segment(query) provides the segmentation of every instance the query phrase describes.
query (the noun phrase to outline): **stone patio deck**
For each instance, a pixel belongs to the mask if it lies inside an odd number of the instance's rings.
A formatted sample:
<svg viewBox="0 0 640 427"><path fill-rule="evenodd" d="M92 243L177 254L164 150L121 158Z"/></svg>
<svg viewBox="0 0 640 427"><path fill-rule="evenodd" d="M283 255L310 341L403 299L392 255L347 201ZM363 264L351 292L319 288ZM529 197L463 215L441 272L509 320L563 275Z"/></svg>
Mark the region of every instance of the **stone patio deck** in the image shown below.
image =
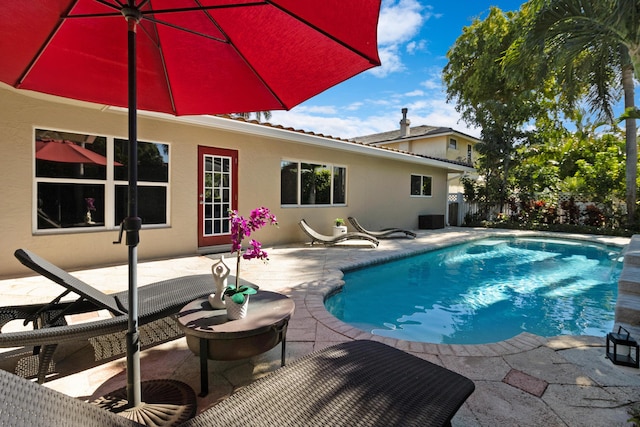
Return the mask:
<svg viewBox="0 0 640 427"><path fill-rule="evenodd" d="M395 239L382 240L378 248L360 247L350 244L328 247L299 244L268 249L270 260L267 264L255 261L242 263L241 278L257 283L262 289L277 291L289 295L296 302L296 311L290 323L287 336L287 360L291 361L314 350L351 339L372 339L384 342L467 376L475 382L477 388L453 420L453 426L625 426L629 418L628 409L635 404L640 404L640 371L636 369L614 365L605 356L605 338L566 336L544 338L526 333L502 342L480 345L447 345L411 342L378 337L345 324L332 316L324 309L323 300L326 294L341 285L341 270L378 262L490 235L541 235L537 233L459 228L448 228L441 230L419 231L417 240ZM57 376L46 382L46 386L83 399L91 400L126 384L125 363L124 358L97 365L86 346L69 351L56 361ZM241 362L209 362L210 395L198 399L199 412L230 395L233 391L279 367L280 350L279 346L264 354ZM172 378L185 382L199 391L199 363L182 338L143 351L141 357L142 379ZM174 277L208 272L218 254L139 263L139 285ZM60 294L60 287L43 277L0 280L0 296L7 305L44 301ZM74 272L77 276L105 292L113 292L126 289L127 265ZM621 245L627 244L629 239L594 236L562 236Z"/></svg>

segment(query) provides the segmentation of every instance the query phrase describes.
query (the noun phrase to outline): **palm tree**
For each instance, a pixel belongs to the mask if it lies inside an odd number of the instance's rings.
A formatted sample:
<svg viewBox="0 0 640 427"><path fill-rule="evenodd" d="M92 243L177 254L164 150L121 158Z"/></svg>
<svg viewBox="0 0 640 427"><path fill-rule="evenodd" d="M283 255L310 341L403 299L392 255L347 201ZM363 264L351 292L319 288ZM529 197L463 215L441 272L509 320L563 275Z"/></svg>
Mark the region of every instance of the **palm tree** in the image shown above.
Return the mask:
<svg viewBox="0 0 640 427"><path fill-rule="evenodd" d="M255 116L256 120L261 121L261 117L263 117L265 121L269 120L270 119L272 115L271 111L257 111L259 112L254 112L238 113L238 116L248 120L253 113Z"/></svg>
<svg viewBox="0 0 640 427"><path fill-rule="evenodd" d="M624 94L626 139L626 201L629 225L635 220L637 163L638 159L636 117L638 111L634 103L634 69L636 79L640 80L640 0L531 0L528 4L535 12L530 26L525 29L523 39L512 46L506 57L506 64L515 63L521 66L528 66L527 61L541 54L548 61L539 69L542 77L554 72L560 80L568 103L573 106L584 95L593 111L602 111L609 120L613 121L612 105L619 99L621 90Z"/></svg>

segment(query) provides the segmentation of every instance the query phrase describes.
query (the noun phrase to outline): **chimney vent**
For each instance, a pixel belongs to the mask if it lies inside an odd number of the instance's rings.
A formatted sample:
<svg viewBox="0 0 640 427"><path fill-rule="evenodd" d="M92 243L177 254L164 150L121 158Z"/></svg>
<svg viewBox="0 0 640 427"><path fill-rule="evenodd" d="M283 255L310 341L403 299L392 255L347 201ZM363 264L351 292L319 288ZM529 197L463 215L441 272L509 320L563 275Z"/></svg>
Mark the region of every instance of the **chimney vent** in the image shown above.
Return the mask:
<svg viewBox="0 0 640 427"><path fill-rule="evenodd" d="M411 136L410 135L410 120L407 119L407 115L408 109L403 107L402 111L403 117L401 121L400 122L400 135L402 138Z"/></svg>

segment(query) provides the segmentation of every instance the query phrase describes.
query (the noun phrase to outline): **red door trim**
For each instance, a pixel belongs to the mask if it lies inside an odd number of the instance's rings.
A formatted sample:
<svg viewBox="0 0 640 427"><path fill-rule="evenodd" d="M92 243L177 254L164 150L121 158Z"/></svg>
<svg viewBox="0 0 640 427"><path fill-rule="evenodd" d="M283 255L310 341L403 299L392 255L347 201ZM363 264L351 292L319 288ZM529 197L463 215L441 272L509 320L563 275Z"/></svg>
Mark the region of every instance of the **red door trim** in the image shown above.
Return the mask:
<svg viewBox="0 0 640 427"><path fill-rule="evenodd" d="M198 221L198 247L204 247L222 245L231 243L229 234L215 235L205 235L204 217L205 213L204 194L205 156L222 156L231 158L231 209L237 210L238 202L238 151L213 147L203 146L198 146Z"/></svg>

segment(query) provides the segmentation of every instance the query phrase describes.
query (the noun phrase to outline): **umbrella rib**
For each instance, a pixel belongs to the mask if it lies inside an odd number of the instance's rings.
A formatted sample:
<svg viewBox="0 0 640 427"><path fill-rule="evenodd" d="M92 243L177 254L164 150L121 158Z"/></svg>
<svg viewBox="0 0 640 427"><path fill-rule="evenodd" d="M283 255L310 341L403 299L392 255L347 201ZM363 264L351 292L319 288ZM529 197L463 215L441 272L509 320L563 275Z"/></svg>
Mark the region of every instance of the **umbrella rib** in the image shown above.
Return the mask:
<svg viewBox="0 0 640 427"><path fill-rule="evenodd" d="M254 2L237 4L224 5L191 7L187 8L155 9L148 10L146 11L137 9L147 20L155 20L147 15L152 15L170 13L178 13L200 11L219 9L224 9L254 6L265 5L268 3L264 1L258 1ZM120 16L122 15L121 10L115 5L103 0L95 0L95 1L113 9L117 10L117 12L109 13L102 13L80 14L71 15L67 14L63 15L64 19L70 19L94 17L109 17ZM148 0L140 4L142 5L148 3ZM140 6L135 6L139 9ZM119 1L118 4L122 4Z"/></svg>
<svg viewBox="0 0 640 427"><path fill-rule="evenodd" d="M292 17L307 26L322 34L326 37L332 40L338 44L353 52L359 56L368 60L371 64L376 65L381 65L380 61L376 59L372 58L349 45L334 36L330 34L296 14L281 6L276 4L269 0L265 0L268 4L280 10L284 13Z"/></svg>
<svg viewBox="0 0 640 427"><path fill-rule="evenodd" d="M154 39L159 41L157 43L153 43L157 49L160 56L160 59L167 86L168 94L170 99L171 107L174 113L177 114L177 109L174 98L172 86L169 77L169 75L163 51L157 31L156 24L153 27L156 34L156 38L152 37L144 26L140 26L143 30L143 31L152 42ZM153 22L155 21L149 20Z"/></svg>
<svg viewBox="0 0 640 427"><path fill-rule="evenodd" d="M93 0L108 7L120 11L123 7L127 6L118 0L114 0L116 4L114 4L105 0Z"/></svg>
<svg viewBox="0 0 640 427"><path fill-rule="evenodd" d="M58 21L40 47L37 52L21 74L13 86L17 88L20 88L23 82L31 71L44 52L53 39L55 35L59 30L66 17L70 11L74 8L78 1L76 0L70 4L68 8Z"/></svg>
<svg viewBox="0 0 640 427"><path fill-rule="evenodd" d="M157 10L141 11L143 15L153 14L176 13L186 12L203 11L209 10L220 9L240 8L254 6L266 5L268 2L264 0L250 2L238 4L217 5L207 6L203 5L198 1L195 2L200 6L194 7L177 8Z"/></svg>
<svg viewBox="0 0 640 427"><path fill-rule="evenodd" d="M159 24L192 34L223 43L229 43L229 41L224 39L219 38L212 36L183 27L160 20L146 16L144 19L154 23Z"/></svg>
<svg viewBox="0 0 640 427"><path fill-rule="evenodd" d="M233 49L239 56L243 61L247 67L251 70L256 77L263 85L266 89L278 103L281 106L287 110L289 110L289 108L282 100L261 75L257 71L254 66L250 63L242 52L238 50L234 43L231 42L231 39L221 26L220 26L207 10L205 13L211 22L220 32L227 39L229 44ZM267 2L257 3L251 5L255 6L262 5L267 5ZM200 5L200 0L195 1Z"/></svg>
<svg viewBox="0 0 640 427"><path fill-rule="evenodd" d="M262 1L243 4L239 5L213 6L202 6L198 0L196 3L202 7L191 8L175 9L170 10L174 12L199 11L203 11L211 22L226 39L222 39L195 31L147 16L143 18L156 24L163 25L182 31L216 41L229 44L242 59L245 64L253 73L278 103L284 108L289 109L283 101L267 83L241 52L237 48L231 41L229 36L225 32L208 12L207 10L237 7L254 6L262 6L267 5L267 2ZM156 45L160 53L166 80L169 90L173 110L176 111L176 109L172 94L170 81L163 55L161 46L157 43ZM169 11L169 9L161 11L164 13ZM147 33L148 37L152 40L154 39Z"/></svg>

